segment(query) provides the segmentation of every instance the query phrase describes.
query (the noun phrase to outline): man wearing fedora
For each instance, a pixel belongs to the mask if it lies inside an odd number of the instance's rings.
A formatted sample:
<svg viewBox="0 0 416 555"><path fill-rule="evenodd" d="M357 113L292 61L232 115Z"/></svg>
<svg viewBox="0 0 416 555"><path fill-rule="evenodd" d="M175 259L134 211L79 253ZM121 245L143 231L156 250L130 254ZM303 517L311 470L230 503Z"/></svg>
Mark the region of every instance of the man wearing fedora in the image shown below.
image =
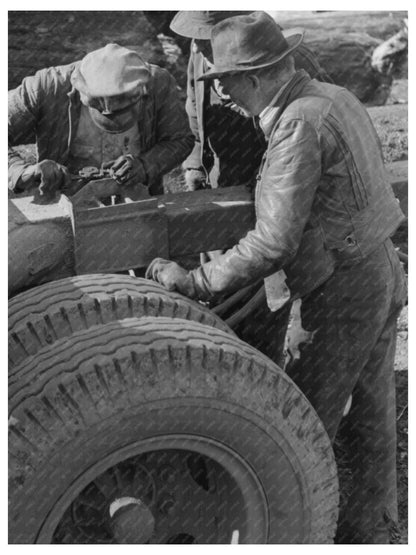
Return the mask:
<svg viewBox="0 0 416 555"><path fill-rule="evenodd" d="M197 81L212 66L213 60L210 40L211 32L215 24L233 16L252 13L247 11L180 11L175 15L169 27L179 36L192 39L187 77L187 93L186 108L191 129L195 137L195 144L191 153L184 162L186 190L194 190L207 187L213 188L244 185L254 190L259 167L266 147L266 143L263 132L249 115L223 92L218 80L206 81ZM258 301L256 305L251 302L252 309L234 330L242 338L255 346L279 364L283 362L283 347L291 305L287 301L287 295L280 274L268 279L268 288L274 290L274 301L267 304L262 281L252 289L252 294ZM302 44L296 52L296 66L307 70L311 76L323 80L331 80L320 66L312 52ZM219 253L202 253L201 258L202 263ZM274 312L270 311L269 306L273 306Z"/></svg>
<svg viewBox="0 0 416 555"><path fill-rule="evenodd" d="M235 291L253 281L284 268L292 298L302 298L302 326L312 334L309 343L300 347L300 355L288 368L289 374L308 398L320 417L331 439L335 438L348 398L352 393L352 405L346 421L346 437L349 443L353 485L347 502L340 515L336 543L389 543L389 524L397 519L394 359L397 317L405 301L406 290L405 277L390 237L404 218L387 179L378 138L366 110L350 92L332 84L318 82L302 70L296 72L292 54L302 41L302 32L285 33L264 11L233 17L217 24L212 31L213 68L201 77L202 81L218 79L225 94L252 116L258 116L268 144L256 191L256 226L234 247L221 256L189 272L173 262L157 258L149 267L146 274L171 289L195 299L209 300L225 292Z"/></svg>
<svg viewBox="0 0 416 555"><path fill-rule="evenodd" d="M191 150L194 142L174 79L166 70L147 63L135 52L116 44L109 44L88 54L81 60L68 65L40 70L33 76L25 78L19 87L9 92L9 186L16 194L38 186L41 195L49 196L69 184L70 176L86 166L109 167L114 178L122 187L141 183L153 194L163 194L162 176L183 161ZM27 164L13 146L35 142L37 146L38 163Z"/></svg>
<svg viewBox="0 0 416 555"><path fill-rule="evenodd" d="M191 129L195 136L195 144L191 153L184 162L186 187L189 191L209 186L213 188L240 185L254 187L257 173L266 145L263 133L254 124L252 119L223 92L217 80L197 81L212 66L211 31L215 24L233 16L252 13L248 11L179 11L173 19L169 27L180 36L192 39L187 75L187 95L186 108ZM320 65L309 48L301 44L295 54L295 66L299 69L303 68L314 78L331 82L330 78Z"/></svg>

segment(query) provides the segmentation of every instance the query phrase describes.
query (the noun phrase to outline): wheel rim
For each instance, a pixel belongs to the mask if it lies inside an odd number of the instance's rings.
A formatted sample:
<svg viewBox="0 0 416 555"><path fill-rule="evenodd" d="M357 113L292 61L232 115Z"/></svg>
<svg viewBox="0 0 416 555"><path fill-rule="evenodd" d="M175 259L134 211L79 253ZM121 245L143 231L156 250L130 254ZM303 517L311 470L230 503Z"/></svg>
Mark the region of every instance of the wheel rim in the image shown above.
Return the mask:
<svg viewBox="0 0 416 555"><path fill-rule="evenodd" d="M205 437L185 435L169 435L144 440L119 449L84 472L76 480L54 506L42 526L37 541L41 543L154 543L158 544L175 543L267 543L269 523L267 502L262 486L253 470L240 455L223 444ZM123 509L114 511L115 506Z"/></svg>

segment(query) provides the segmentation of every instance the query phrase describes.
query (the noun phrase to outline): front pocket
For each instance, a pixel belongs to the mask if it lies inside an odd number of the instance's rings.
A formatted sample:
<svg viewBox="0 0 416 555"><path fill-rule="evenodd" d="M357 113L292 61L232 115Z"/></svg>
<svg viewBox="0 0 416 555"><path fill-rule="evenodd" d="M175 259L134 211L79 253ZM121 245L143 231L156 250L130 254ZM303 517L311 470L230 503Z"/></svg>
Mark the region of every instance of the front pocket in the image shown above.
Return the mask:
<svg viewBox="0 0 416 555"><path fill-rule="evenodd" d="M353 156L337 119L328 113L328 121L325 127L327 132L331 134L335 143L342 153L343 159L338 165L342 168L344 165L345 179L348 178L349 182L346 187L342 189L343 200L347 206L354 206L359 211L368 206L368 199L367 192L360 174L357 167Z"/></svg>
<svg viewBox="0 0 416 555"><path fill-rule="evenodd" d="M91 145L75 142L71 145L70 152L71 156L75 158L84 159L88 159L90 158L100 151L98 148Z"/></svg>

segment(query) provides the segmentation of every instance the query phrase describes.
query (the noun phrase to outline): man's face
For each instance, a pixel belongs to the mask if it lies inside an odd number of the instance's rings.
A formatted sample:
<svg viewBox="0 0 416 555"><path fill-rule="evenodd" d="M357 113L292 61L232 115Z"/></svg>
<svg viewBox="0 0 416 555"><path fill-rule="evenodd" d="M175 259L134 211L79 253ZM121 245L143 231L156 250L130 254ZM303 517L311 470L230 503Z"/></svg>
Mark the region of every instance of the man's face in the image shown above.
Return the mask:
<svg viewBox="0 0 416 555"><path fill-rule="evenodd" d="M254 105L254 92L250 83L245 74L241 73L223 76L219 80L223 93L230 96L232 101L244 110L248 116L256 115Z"/></svg>
<svg viewBox="0 0 416 555"><path fill-rule="evenodd" d="M200 53L212 63L213 63L213 58L211 44L210 40L196 39L194 39L193 46L193 51L196 53Z"/></svg>
<svg viewBox="0 0 416 555"><path fill-rule="evenodd" d="M122 132L133 126L137 121L141 108L142 92L136 94L121 95L112 97L100 97L92 98L85 95L81 94L81 102L88 107L93 121L101 128L110 133L117 133Z"/></svg>

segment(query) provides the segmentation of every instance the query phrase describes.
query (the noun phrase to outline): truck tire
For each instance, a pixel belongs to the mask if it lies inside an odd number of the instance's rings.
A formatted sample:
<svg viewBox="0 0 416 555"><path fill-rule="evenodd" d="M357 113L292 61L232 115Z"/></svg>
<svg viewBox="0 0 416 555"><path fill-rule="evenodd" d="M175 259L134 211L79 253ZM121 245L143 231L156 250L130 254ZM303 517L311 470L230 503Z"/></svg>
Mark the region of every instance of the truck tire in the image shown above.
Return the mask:
<svg viewBox="0 0 416 555"><path fill-rule="evenodd" d="M156 316L177 317L195 321L233 333L221 318L200 304L188 299L177 293L168 291L160 285L152 281L123 275L95 274L67 278L45 284L20 294L9 301L9 367L14 367L43 347L75 332L97 325L131 317Z"/></svg>
<svg viewBox="0 0 416 555"><path fill-rule="evenodd" d="M292 381L264 355L222 330L185 320L159 317L125 319L78 332L38 351L9 373L9 543L268 543L332 543L337 521L338 491L336 468L330 440L311 405Z"/></svg>

